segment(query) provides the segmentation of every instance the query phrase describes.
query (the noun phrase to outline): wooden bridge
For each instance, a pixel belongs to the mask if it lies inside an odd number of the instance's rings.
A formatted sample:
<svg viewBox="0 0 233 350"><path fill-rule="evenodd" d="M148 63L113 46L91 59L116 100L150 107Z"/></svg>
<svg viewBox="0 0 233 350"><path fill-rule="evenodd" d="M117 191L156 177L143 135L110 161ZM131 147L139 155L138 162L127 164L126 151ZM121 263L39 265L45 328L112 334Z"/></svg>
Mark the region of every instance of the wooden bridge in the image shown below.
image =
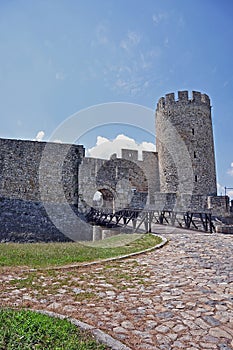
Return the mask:
<svg viewBox="0 0 233 350"><path fill-rule="evenodd" d="M178 212L167 210L162 210L162 211L150 209L133 209L127 208L114 212L106 208L94 208L92 207L86 215L87 221L96 225L111 227L123 227L132 230L132 232L152 232L152 224L162 224L182 228L202 231L211 233L215 231L215 227L213 221L212 216L210 212Z"/></svg>

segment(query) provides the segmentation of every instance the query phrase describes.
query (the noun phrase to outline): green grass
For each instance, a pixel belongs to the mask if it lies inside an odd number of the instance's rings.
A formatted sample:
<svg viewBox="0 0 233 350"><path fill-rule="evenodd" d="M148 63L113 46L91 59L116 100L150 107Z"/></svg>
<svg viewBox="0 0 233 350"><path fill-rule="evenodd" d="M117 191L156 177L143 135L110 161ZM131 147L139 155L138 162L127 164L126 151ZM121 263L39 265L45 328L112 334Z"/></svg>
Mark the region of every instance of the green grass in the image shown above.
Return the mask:
<svg viewBox="0 0 233 350"><path fill-rule="evenodd" d="M77 242L73 243L36 243L24 244L10 243L8 244L4 243L0 244L0 266L4 267L21 266L36 268L42 267L57 266L82 262L87 262L109 258L140 251L155 246L161 242L161 238L150 234L133 235L125 234L109 238L101 242L95 242L89 246Z"/></svg>
<svg viewBox="0 0 233 350"><path fill-rule="evenodd" d="M121 247L127 245L128 245L134 241L141 238L143 236L140 234L133 233L135 234L117 234L111 237L96 241L89 241L85 242L85 245L96 248L112 248Z"/></svg>
<svg viewBox="0 0 233 350"><path fill-rule="evenodd" d="M26 310L17 311L6 309L0 309L0 350L61 350L102 350L107 349L107 347L96 342L89 333L80 331L77 327L66 320L62 320L38 313Z"/></svg>

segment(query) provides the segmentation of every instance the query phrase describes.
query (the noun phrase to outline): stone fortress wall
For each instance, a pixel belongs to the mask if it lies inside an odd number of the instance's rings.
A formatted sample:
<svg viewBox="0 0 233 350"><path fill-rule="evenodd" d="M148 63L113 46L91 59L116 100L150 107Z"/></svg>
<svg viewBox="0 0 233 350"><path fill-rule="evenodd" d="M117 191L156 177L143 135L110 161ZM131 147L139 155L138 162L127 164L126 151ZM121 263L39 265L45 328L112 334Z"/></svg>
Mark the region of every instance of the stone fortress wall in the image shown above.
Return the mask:
<svg viewBox="0 0 233 350"><path fill-rule="evenodd" d="M118 210L129 207L134 208L146 208L158 210L194 211L211 210L214 215L227 215L229 211L229 197L217 196L215 163L210 101L208 96L194 91L190 100L187 91L179 91L177 101L173 93L159 99L156 111L156 136L157 152L143 152L142 160L138 160L138 152L134 150L123 149L121 159L114 155L108 160L90 158L86 157L83 146L31 141L0 139L0 241L9 240L46 241L55 240L60 241L69 239L60 228L67 226L70 232L78 230L74 217L86 206L90 207L94 204L93 199L96 191L101 191L103 198L103 206L114 210ZM51 214L57 219L55 225L51 218Z"/></svg>
<svg viewBox="0 0 233 350"><path fill-rule="evenodd" d="M43 183L44 187L44 192L47 193L47 200L51 202L55 202L59 203L65 199L61 197L59 189L58 182L62 183L65 196L69 203L77 203L78 199L78 169L84 155L84 150L83 146L44 142L40 142L24 140L16 140L0 139L0 169L1 173L0 182L0 196L24 200L41 201L41 191L40 174L45 177ZM53 170L61 169L60 179L58 177L59 174Z"/></svg>
<svg viewBox="0 0 233 350"><path fill-rule="evenodd" d="M18 140L0 139L0 240L35 241L50 241L51 239L61 241L69 239L60 232L51 221L46 211L44 203L48 202L59 217L64 221L64 207L68 204L74 208L78 201L78 169L84 155L84 150L83 146L41 142ZM61 169L59 174L57 169Z"/></svg>

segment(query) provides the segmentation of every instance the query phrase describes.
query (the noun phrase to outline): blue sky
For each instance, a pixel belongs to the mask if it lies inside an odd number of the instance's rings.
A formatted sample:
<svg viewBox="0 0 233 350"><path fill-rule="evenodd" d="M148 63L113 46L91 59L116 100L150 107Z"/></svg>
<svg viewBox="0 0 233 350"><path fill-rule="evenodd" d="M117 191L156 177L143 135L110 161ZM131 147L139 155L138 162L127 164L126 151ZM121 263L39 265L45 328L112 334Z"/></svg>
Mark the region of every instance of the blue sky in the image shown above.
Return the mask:
<svg viewBox="0 0 233 350"><path fill-rule="evenodd" d="M1 127L0 137L34 139L39 131L44 131L44 139L48 139L53 132L66 118L83 109L99 104L113 102L123 102L142 105L154 111L157 100L166 93L181 90L197 90L208 94L211 98L213 118L218 176L218 182L223 186L233 187L233 143L232 139L233 129L233 4L232 0L198 0L194 1L180 0L91 0L33 0L0 0L0 105ZM122 133L141 142L142 134L137 130L131 131L119 124L119 127L98 129L88 137L84 138L87 147L94 147L97 135L112 138ZM147 142L153 141L154 125L153 115L139 121L140 117L135 115L135 123L149 130ZM95 123L101 123L101 118L97 113ZM119 122L110 115L109 122ZM129 122L126 114L125 123Z"/></svg>

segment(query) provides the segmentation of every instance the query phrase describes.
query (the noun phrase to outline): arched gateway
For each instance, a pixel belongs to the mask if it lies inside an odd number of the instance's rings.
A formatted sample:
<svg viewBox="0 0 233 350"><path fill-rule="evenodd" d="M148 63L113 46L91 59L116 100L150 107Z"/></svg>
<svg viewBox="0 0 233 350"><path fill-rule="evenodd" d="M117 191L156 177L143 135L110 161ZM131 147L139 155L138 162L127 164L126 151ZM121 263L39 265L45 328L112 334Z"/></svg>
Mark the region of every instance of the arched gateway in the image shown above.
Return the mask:
<svg viewBox="0 0 233 350"><path fill-rule="evenodd" d="M148 193L149 189L148 180L148 175L145 171L145 167L142 166L143 161L133 161L126 159L113 157L109 160L104 160L92 158L84 158L83 162L80 168L79 183L79 194L88 206L98 206L104 208L112 209L113 211L125 208L143 208L148 200ZM93 197L99 195L99 200L98 197Z"/></svg>

